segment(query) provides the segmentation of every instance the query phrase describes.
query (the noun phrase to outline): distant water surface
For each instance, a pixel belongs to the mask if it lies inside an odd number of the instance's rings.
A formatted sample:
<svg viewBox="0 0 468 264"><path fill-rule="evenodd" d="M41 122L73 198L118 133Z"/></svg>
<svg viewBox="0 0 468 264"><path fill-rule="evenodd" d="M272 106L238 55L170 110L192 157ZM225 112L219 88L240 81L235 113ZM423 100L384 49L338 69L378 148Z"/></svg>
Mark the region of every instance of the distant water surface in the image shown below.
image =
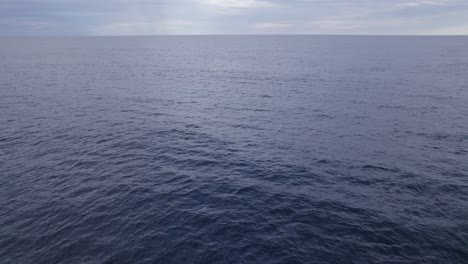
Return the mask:
<svg viewBox="0 0 468 264"><path fill-rule="evenodd" d="M0 38L0 263L201 263L396 263L468 263L468 37L421 37L206 36L188 37Z"/></svg>

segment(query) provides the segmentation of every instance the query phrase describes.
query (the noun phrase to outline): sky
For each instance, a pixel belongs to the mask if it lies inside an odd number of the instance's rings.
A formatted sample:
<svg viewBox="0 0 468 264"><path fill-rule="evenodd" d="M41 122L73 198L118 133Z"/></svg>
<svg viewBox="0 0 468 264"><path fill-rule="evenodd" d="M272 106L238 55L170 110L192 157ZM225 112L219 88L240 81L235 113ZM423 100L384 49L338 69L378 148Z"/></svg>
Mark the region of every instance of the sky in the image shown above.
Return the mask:
<svg viewBox="0 0 468 264"><path fill-rule="evenodd" d="M468 0L0 0L0 36L41 36L120 35L168 35L217 34L328 34L361 35L468 35Z"/></svg>

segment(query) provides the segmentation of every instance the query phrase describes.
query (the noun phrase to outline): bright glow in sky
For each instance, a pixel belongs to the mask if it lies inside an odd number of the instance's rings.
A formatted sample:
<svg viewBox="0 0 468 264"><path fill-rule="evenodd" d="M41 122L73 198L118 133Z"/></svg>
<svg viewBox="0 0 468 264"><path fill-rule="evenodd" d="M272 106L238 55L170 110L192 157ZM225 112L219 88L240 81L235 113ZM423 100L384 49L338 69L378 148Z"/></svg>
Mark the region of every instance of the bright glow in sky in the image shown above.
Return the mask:
<svg viewBox="0 0 468 264"><path fill-rule="evenodd" d="M468 0L0 0L0 35L149 35L172 34L367 34L468 35Z"/></svg>

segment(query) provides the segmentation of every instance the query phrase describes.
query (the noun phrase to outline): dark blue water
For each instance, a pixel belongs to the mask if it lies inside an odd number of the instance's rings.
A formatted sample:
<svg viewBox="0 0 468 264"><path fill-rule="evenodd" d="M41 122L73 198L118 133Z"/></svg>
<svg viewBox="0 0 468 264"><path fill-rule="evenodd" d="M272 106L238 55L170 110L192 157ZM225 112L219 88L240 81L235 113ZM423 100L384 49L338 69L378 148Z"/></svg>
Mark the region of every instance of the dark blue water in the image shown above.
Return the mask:
<svg viewBox="0 0 468 264"><path fill-rule="evenodd" d="M209 37L32 38L0 38L0 263L389 263L468 263L468 37Z"/></svg>

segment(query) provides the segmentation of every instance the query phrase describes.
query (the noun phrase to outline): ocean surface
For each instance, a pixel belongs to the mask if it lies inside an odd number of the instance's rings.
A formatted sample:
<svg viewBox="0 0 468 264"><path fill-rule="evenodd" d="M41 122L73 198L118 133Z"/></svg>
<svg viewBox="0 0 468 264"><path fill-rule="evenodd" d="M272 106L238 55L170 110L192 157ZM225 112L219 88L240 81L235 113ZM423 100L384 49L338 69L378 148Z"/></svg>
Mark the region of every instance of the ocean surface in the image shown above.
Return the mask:
<svg viewBox="0 0 468 264"><path fill-rule="evenodd" d="M468 37L231 36L162 37L0 38L0 263L85 263L257 263L261 264L328 263L468 263Z"/></svg>

